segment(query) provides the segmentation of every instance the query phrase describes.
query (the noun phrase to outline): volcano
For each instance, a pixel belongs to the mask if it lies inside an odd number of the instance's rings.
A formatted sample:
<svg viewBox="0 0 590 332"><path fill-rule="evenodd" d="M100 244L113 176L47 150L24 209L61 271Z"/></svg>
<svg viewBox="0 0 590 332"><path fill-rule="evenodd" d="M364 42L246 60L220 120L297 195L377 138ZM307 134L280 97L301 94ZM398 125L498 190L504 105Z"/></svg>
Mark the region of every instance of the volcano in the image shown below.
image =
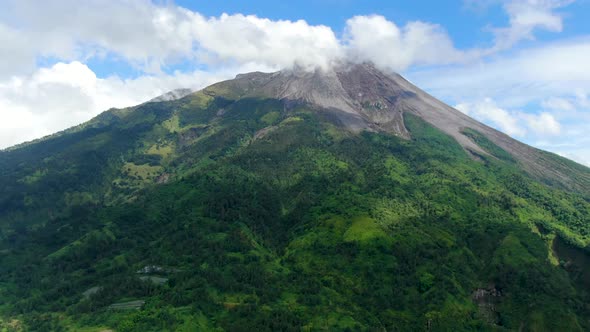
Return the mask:
<svg viewBox="0 0 590 332"><path fill-rule="evenodd" d="M311 331L484 330L576 331L590 330L590 169L564 158L528 146L467 116L424 92L398 74L383 71L367 62L310 71L297 68L273 73L247 73L198 91L176 90L134 107L108 110L88 122L53 135L0 152L0 327L45 331L111 328L120 331Z"/></svg>

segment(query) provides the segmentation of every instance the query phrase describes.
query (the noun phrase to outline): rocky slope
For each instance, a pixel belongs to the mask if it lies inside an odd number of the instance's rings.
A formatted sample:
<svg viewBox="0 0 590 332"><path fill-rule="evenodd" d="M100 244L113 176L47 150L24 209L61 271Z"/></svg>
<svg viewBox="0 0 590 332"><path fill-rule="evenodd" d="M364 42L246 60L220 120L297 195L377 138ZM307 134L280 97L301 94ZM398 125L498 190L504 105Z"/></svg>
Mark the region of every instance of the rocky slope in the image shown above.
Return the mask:
<svg viewBox="0 0 590 332"><path fill-rule="evenodd" d="M440 101L418 88L398 74L392 74L381 71L370 64L341 65L326 71L318 70L311 72L296 69L267 74L259 72L239 75L233 80L216 84L203 91L211 91L218 89L225 91L240 91L240 97L262 97L308 103L316 106L326 112L331 113L342 126L354 132L365 130L386 132L409 140L410 135L404 125L403 113L414 114L452 137L476 158L480 155L491 154L476 143L474 139L465 133L465 129L473 129L495 144L508 152L531 174L544 181L590 194L590 172L584 167L524 144L503 133L481 123Z"/></svg>

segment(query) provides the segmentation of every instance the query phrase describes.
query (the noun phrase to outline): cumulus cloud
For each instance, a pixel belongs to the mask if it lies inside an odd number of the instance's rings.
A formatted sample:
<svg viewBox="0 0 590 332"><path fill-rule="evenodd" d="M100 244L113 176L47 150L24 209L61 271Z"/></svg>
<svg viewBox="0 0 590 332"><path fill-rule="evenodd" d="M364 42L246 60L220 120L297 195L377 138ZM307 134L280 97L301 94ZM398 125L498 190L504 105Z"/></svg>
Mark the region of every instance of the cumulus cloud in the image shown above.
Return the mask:
<svg viewBox="0 0 590 332"><path fill-rule="evenodd" d="M340 57L342 50L340 42L331 28L322 25L312 26L302 20L296 21L281 20L275 21L251 15L247 16L239 14L208 18L198 13L174 5L158 6L147 0L109 1L77 1L73 0L45 1L20 0L9 2L8 10L4 13L6 21L12 23L20 29L0 24L0 41L7 40L7 47L29 58L37 56L52 57L67 60L82 59L95 56L115 55L121 57L147 72L158 72L162 66L187 59L199 63L229 62L233 65L255 62L268 66L289 67L297 64L304 67L317 66L326 67L335 59ZM19 44L7 37L19 34L28 42Z"/></svg>
<svg viewBox="0 0 590 332"><path fill-rule="evenodd" d="M373 61L382 67L400 71L414 64L437 64L457 62L465 59L465 54L455 48L447 33L438 25L417 21L410 22L401 27L381 16L357 16L347 21L343 39L339 39L331 28L323 25L311 25L304 21L272 20L251 15L234 14L208 18L198 13L176 6L158 6L147 0L113 1L76 1L72 0L46 1L19 0L10 2L5 21L18 28L0 24L0 41L21 59L28 59L28 64L33 65L36 56L54 57L68 61L92 57L114 55L121 57L147 72L158 72L162 66L185 59L208 64L240 64L253 62L283 68L297 65L304 68L327 67L333 63L349 58L360 61ZM0 74L14 74L5 68L0 68Z"/></svg>
<svg viewBox="0 0 590 332"><path fill-rule="evenodd" d="M397 71L403 70L413 65L445 64L464 61L472 56L470 54L457 50L445 30L439 25L416 21L410 22L403 27L399 27L393 22L389 21L383 16L374 15L372 16L357 16L347 20L344 38L346 45L347 57L352 60L363 61L369 60L381 67Z"/></svg>
<svg viewBox="0 0 590 332"><path fill-rule="evenodd" d="M529 128L538 135L545 136L552 136L560 134L561 130L561 125L555 118L551 113L543 112L539 114L526 114L524 113L520 115L524 120Z"/></svg>
<svg viewBox="0 0 590 332"><path fill-rule="evenodd" d="M241 63L253 61L264 64L283 68L295 65L311 68L318 66L324 68L328 67L342 55L341 45L331 28L322 25L312 26L302 20L296 22L279 20L275 21L254 16L234 15L223 14L218 18L211 18L207 19L197 14L193 14L193 29L195 40L198 41L200 50L211 56L208 60L214 59L234 61Z"/></svg>
<svg viewBox="0 0 590 332"><path fill-rule="evenodd" d="M8 5L3 8L2 19L27 40L26 44L11 46L23 55L32 56L53 57L64 60L84 59L93 56L113 53L145 68L157 67L162 63L184 57L190 57L193 51L192 20L192 12L173 6L163 7L155 6L149 0L108 1L49 0L40 2L31 0L8 0Z"/></svg>
<svg viewBox="0 0 590 332"><path fill-rule="evenodd" d="M455 108L468 115L482 122L486 123L507 134L516 137L523 137L529 133L538 137L545 137L557 135L561 133L561 125L552 114L546 112L542 112L538 114L532 114L521 111L507 110L497 105L496 101L490 98L486 98L480 101L468 103L458 103Z"/></svg>
<svg viewBox="0 0 590 332"><path fill-rule="evenodd" d="M496 104L492 99L487 98L482 101L475 103L461 103L456 105L455 108L464 113L478 120L489 124L509 135L519 137L526 135L526 130L519 122L517 117L506 110L499 107Z"/></svg>

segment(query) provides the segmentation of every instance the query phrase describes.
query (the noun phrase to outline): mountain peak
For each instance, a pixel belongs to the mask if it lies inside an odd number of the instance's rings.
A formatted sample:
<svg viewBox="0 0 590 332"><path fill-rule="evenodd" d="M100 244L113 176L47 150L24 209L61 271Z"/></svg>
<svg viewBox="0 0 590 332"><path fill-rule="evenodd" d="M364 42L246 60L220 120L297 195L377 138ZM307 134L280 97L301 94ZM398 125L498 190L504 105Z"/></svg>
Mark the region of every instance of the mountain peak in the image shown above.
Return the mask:
<svg viewBox="0 0 590 332"><path fill-rule="evenodd" d="M334 114L336 119L344 126L356 133L363 130L384 131L409 140L410 135L404 125L403 114L407 112L418 116L457 139L467 149L485 155L485 151L461 134L462 129L466 127L489 130L490 129L429 95L406 80L398 74L382 71L370 63L343 63L328 69L319 69L308 71L298 68L267 74L260 72L238 75L235 80L220 83L232 86L232 90L244 91L247 96L255 96L303 102L317 106L323 110Z"/></svg>
<svg viewBox="0 0 590 332"><path fill-rule="evenodd" d="M413 114L452 137L469 153L476 159L482 156L491 156L490 152L479 144L467 131L473 130L494 144L506 151L530 173L540 178L548 178L567 187L579 187L584 185L572 179L569 173L570 167L559 164L548 163L547 154L520 142L472 118L437 99L414 85L398 74L381 70L371 63L342 63L327 69L318 69L310 71L299 68L290 69L272 73L257 72L237 75L235 79L216 84L203 90L213 94L217 91L232 91L232 98L267 98L307 104L324 113L337 124L353 132L369 131L389 133L405 139L411 139L411 135L405 126L404 114ZM582 183L590 183L590 178L584 178Z"/></svg>

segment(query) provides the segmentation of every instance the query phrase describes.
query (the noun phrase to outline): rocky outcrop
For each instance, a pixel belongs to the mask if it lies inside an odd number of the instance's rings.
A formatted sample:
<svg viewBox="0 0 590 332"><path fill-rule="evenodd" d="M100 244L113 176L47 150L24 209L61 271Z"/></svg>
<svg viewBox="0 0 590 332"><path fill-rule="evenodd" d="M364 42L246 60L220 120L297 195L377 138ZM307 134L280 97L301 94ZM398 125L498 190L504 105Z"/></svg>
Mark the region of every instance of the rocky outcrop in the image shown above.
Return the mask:
<svg viewBox="0 0 590 332"><path fill-rule="evenodd" d="M478 307L479 312L483 319L490 324L495 325L499 323L499 316L496 307L500 300L502 295L501 292L491 285L489 288L480 288L475 290L472 295L472 300Z"/></svg>

